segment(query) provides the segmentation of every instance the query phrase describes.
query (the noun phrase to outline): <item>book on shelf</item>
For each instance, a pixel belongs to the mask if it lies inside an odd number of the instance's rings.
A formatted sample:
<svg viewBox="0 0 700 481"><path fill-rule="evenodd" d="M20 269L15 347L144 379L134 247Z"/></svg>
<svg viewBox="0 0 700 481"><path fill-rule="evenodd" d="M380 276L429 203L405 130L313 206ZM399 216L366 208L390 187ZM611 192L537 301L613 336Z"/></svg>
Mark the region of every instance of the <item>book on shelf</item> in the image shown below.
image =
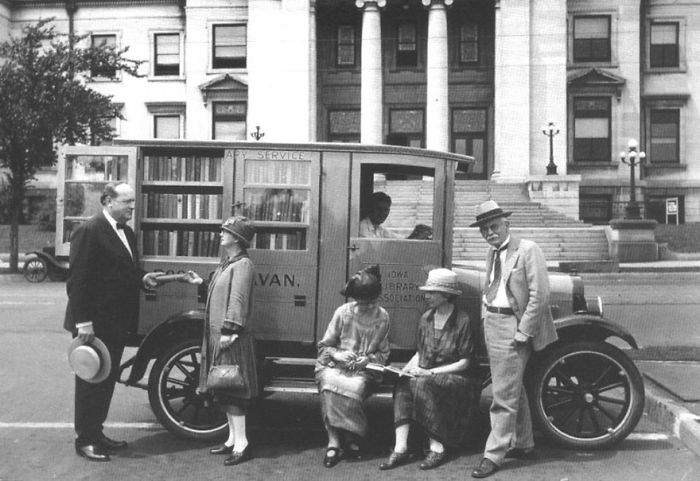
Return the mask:
<svg viewBox="0 0 700 481"><path fill-rule="evenodd" d="M365 369L376 372L379 372L386 375L393 376L397 378L402 377L414 378L415 376L411 374L404 372L400 369L394 366L389 365L385 365L369 362L365 367Z"/></svg>

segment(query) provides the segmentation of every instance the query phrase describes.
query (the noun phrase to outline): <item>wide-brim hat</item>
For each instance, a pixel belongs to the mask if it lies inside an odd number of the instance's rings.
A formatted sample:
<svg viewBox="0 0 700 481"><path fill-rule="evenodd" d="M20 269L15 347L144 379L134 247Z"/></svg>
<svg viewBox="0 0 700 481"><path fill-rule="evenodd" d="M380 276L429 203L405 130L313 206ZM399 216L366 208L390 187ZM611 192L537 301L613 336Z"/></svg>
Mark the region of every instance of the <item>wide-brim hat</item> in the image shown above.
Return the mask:
<svg viewBox="0 0 700 481"><path fill-rule="evenodd" d="M222 224L221 229L230 233L239 240L243 241L245 243L246 247L249 246L255 233L255 228L252 223L248 218L241 216L231 216Z"/></svg>
<svg viewBox="0 0 700 481"><path fill-rule="evenodd" d="M470 227L476 227L491 220L501 217L509 217L513 212L505 211L493 200L488 200L476 206L476 222L470 224Z"/></svg>
<svg viewBox="0 0 700 481"><path fill-rule="evenodd" d="M106 344L95 336L92 341L85 343L77 337L71 343L68 350L68 362L75 375L87 382L92 383L99 383L105 380L109 376L112 364L110 354Z"/></svg>
<svg viewBox="0 0 700 481"><path fill-rule="evenodd" d="M363 269L355 273L340 292L343 296L350 297L354 299L372 299L376 298L380 295L382 290L380 269L378 265L374 265Z"/></svg>
<svg viewBox="0 0 700 481"><path fill-rule="evenodd" d="M440 292L455 295L460 295L462 292L459 287L458 277L456 273L446 268L438 268L431 270L428 274L428 278L424 286L420 286L418 290L430 292Z"/></svg>

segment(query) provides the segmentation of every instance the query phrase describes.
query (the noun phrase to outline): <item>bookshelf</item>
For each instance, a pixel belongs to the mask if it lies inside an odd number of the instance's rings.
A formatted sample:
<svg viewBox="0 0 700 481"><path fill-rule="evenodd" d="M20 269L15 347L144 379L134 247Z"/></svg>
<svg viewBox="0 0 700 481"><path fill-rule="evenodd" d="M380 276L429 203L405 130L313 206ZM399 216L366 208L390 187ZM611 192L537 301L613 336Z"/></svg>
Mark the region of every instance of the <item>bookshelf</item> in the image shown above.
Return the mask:
<svg viewBox="0 0 700 481"><path fill-rule="evenodd" d="M257 233L250 248L262 250L307 251L307 240L310 221L311 189L311 163L307 160L258 160L254 158L244 158L242 191L243 199L241 213L255 222Z"/></svg>
<svg viewBox="0 0 700 481"><path fill-rule="evenodd" d="M219 257L219 238L218 234L224 213L223 202L223 165L224 150L203 150L143 148L140 157L140 191L137 199L139 216L141 251L143 256L174 257Z"/></svg>

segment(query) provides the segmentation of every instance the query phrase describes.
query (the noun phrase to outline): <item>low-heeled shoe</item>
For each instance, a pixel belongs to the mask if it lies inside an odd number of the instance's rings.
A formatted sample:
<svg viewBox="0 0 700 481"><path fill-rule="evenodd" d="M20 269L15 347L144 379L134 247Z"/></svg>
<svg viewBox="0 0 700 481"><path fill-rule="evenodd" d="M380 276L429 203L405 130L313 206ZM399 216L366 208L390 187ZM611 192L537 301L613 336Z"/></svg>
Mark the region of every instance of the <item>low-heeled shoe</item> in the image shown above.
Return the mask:
<svg viewBox="0 0 700 481"><path fill-rule="evenodd" d="M487 458L483 458L480 463L478 467L473 470L471 475L475 478L485 478L493 474L499 470L499 466L494 463L494 462Z"/></svg>
<svg viewBox="0 0 700 481"><path fill-rule="evenodd" d="M326 453L323 459L323 465L328 468L331 468L338 464L338 463L342 458L342 454L340 449L336 447L327 448ZM333 455L329 454L332 452L336 454Z"/></svg>
<svg viewBox="0 0 700 481"><path fill-rule="evenodd" d="M127 441L120 441L111 439L104 435L102 435L98 443L101 448L112 451L127 449L128 445Z"/></svg>
<svg viewBox="0 0 700 481"><path fill-rule="evenodd" d="M240 464L251 459L252 459L251 449L249 444L243 451L239 452L233 451L230 457L227 458L224 462L224 466L232 466Z"/></svg>
<svg viewBox="0 0 700 481"><path fill-rule="evenodd" d="M420 463L419 468L422 470L427 470L435 468L439 466L444 463L447 457L447 452L445 451L439 453L434 451L430 450L424 461Z"/></svg>
<svg viewBox="0 0 700 481"><path fill-rule="evenodd" d="M379 465L379 470L388 470L393 469L407 463L411 459L411 455L408 451L401 453L392 451L387 461Z"/></svg>
<svg viewBox="0 0 700 481"><path fill-rule="evenodd" d="M233 446L228 446L224 444L223 445L216 447L212 448L209 450L210 454L214 455L218 455L231 454L233 451Z"/></svg>
<svg viewBox="0 0 700 481"><path fill-rule="evenodd" d="M81 457L88 459L90 461L101 462L105 462L110 461L110 457L108 453L103 452L101 448L97 445L92 444L90 445L76 445L75 449L77 454Z"/></svg>

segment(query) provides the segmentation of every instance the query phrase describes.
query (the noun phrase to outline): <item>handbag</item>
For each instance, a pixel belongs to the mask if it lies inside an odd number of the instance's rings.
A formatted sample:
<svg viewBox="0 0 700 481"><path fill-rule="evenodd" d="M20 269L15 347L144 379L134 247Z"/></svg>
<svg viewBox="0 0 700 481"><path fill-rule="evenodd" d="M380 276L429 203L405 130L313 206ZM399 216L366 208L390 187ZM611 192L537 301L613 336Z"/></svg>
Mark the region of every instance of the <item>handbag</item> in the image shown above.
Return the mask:
<svg viewBox="0 0 700 481"><path fill-rule="evenodd" d="M235 364L222 364L220 365L212 365L209 370L206 383L207 389L218 389L235 390L245 388L245 383L239 365ZM218 356L214 361L218 360Z"/></svg>

